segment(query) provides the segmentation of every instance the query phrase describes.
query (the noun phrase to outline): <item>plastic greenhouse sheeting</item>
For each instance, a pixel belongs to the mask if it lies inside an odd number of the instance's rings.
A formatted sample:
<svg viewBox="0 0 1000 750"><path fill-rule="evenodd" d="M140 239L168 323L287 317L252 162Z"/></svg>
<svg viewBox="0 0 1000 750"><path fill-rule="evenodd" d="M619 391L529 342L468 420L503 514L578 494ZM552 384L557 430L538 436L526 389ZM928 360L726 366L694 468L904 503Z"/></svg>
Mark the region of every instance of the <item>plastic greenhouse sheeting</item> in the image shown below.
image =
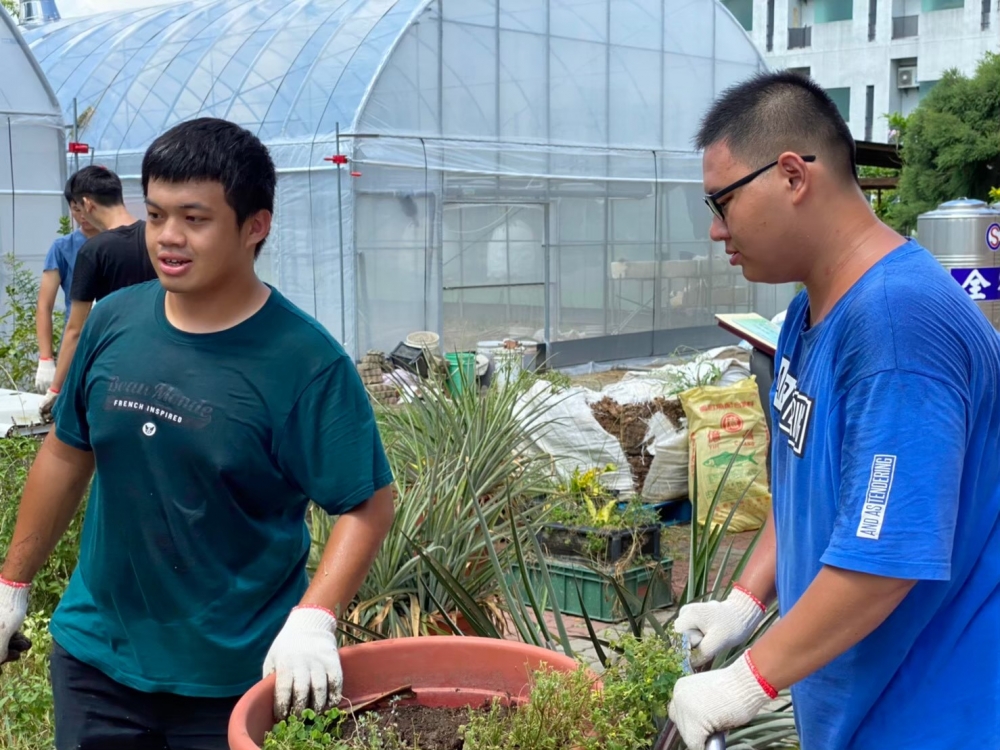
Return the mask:
<svg viewBox="0 0 1000 750"><path fill-rule="evenodd" d="M731 14L715 0L256 0L192 0L173 5L52 24L32 32L29 40L66 113L78 106L85 137L97 150L95 158L121 174L137 211L141 202L138 183L142 154L153 138L177 122L197 116L222 116L255 131L270 148L280 175L275 224L259 264L260 274L326 325L356 357L370 348L390 350L413 329L439 330L446 346L466 348L507 335L551 341L712 325L714 311L756 310L769 316L786 305L789 289L749 286L708 239L709 215L702 201L700 157L690 144L700 118L719 91L764 67L759 54ZM325 161L338 152L337 131L347 166Z"/></svg>
<svg viewBox="0 0 1000 750"><path fill-rule="evenodd" d="M40 275L45 255L59 230L59 220L64 212L63 189L66 177L64 156L66 147L62 119L59 104L10 16L0 8L0 113L0 257L12 254L35 275ZM0 314L6 308L5 289L9 281L10 267L4 261L0 266Z"/></svg>

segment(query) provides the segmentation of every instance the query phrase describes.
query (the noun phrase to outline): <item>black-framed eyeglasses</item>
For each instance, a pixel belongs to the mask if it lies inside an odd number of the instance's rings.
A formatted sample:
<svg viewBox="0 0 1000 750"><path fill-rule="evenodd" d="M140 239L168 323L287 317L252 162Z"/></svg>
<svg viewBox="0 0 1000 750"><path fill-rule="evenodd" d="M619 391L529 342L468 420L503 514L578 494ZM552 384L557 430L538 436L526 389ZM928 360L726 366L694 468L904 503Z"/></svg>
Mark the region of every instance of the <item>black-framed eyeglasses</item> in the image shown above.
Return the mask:
<svg viewBox="0 0 1000 750"><path fill-rule="evenodd" d="M704 198L706 204L714 215L722 221L725 221L723 207L718 202L722 197L751 182L765 172L778 164L778 160L775 160L729 185L709 195L705 195ZM802 156L803 161L811 163L816 160L816 155L810 155L806 156Z"/></svg>

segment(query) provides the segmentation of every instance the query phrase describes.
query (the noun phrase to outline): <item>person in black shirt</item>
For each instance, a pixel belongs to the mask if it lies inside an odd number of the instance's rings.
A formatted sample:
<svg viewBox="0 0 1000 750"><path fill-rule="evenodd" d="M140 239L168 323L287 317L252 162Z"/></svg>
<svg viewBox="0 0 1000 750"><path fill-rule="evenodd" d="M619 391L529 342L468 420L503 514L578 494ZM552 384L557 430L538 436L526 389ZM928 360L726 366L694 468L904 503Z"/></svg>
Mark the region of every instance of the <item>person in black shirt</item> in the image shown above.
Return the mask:
<svg viewBox="0 0 1000 750"><path fill-rule="evenodd" d="M92 166L82 169L73 176L69 189L89 223L102 231L83 245L77 256L70 293L71 311L65 327L55 374L39 410L43 421L49 422L54 405L67 374L82 330L93 304L119 289L158 278L147 251L144 221L135 219L124 205L122 185L118 175L104 167Z"/></svg>
<svg viewBox="0 0 1000 750"><path fill-rule="evenodd" d="M155 279L156 275L147 251L145 221L138 220L132 223L102 232L83 245L78 258L71 289L71 299L75 301L97 301L122 288Z"/></svg>

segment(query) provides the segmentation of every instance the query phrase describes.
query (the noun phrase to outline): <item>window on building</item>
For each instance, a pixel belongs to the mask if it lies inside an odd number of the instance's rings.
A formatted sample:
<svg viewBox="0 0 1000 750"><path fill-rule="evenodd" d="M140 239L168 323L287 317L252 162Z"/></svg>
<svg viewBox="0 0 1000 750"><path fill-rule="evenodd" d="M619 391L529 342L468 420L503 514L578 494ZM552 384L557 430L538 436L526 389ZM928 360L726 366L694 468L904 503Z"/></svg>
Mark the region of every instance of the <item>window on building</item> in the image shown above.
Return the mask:
<svg viewBox="0 0 1000 750"><path fill-rule="evenodd" d="M871 141L873 134L874 112L874 86L869 84L866 88L865 117L865 133L864 137L866 141Z"/></svg>
<svg viewBox="0 0 1000 750"><path fill-rule="evenodd" d="M964 0L922 0L922 5L921 7L923 12L931 12L935 11L960 8L964 7Z"/></svg>
<svg viewBox="0 0 1000 750"><path fill-rule="evenodd" d="M768 52L773 51L774 23L774 0L767 0L766 38L766 49Z"/></svg>
<svg viewBox="0 0 1000 750"><path fill-rule="evenodd" d="M849 87L831 88L826 89L827 94L831 97L845 121L850 121L850 95L851 91Z"/></svg>
<svg viewBox="0 0 1000 750"><path fill-rule="evenodd" d="M919 83L918 94L921 99L925 96L931 91L938 82L936 79L932 81L920 81Z"/></svg>
<svg viewBox="0 0 1000 750"><path fill-rule="evenodd" d="M722 0L723 4L733 15L746 31L752 31L753 27L753 0Z"/></svg>
<svg viewBox="0 0 1000 750"><path fill-rule="evenodd" d="M853 19L853 0L816 0L814 12L814 22L818 24L838 21L849 20ZM938 1L949 1L947 0L935 0ZM930 0L923 0L926 2Z"/></svg>

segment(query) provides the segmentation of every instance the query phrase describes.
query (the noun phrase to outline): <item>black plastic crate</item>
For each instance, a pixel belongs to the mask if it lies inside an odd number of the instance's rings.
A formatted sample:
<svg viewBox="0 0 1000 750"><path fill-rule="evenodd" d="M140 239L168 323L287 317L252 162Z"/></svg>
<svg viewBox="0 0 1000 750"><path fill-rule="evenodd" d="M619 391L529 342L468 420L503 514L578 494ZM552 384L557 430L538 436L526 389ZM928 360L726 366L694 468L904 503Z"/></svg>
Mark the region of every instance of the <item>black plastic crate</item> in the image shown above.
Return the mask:
<svg viewBox="0 0 1000 750"><path fill-rule="evenodd" d="M402 342L390 353L390 360L398 367L407 371L416 373L423 378L428 377L428 364L425 350L421 348L409 346Z"/></svg>
<svg viewBox="0 0 1000 750"><path fill-rule="evenodd" d="M602 529L586 527L573 527L555 523L547 523L542 525L537 534L538 541L546 555L588 559L608 563L615 563L628 554L632 547L634 538L638 536L639 542L638 555L659 561L661 554L661 525L655 524L632 529ZM596 538L602 542L599 546L593 542Z"/></svg>

